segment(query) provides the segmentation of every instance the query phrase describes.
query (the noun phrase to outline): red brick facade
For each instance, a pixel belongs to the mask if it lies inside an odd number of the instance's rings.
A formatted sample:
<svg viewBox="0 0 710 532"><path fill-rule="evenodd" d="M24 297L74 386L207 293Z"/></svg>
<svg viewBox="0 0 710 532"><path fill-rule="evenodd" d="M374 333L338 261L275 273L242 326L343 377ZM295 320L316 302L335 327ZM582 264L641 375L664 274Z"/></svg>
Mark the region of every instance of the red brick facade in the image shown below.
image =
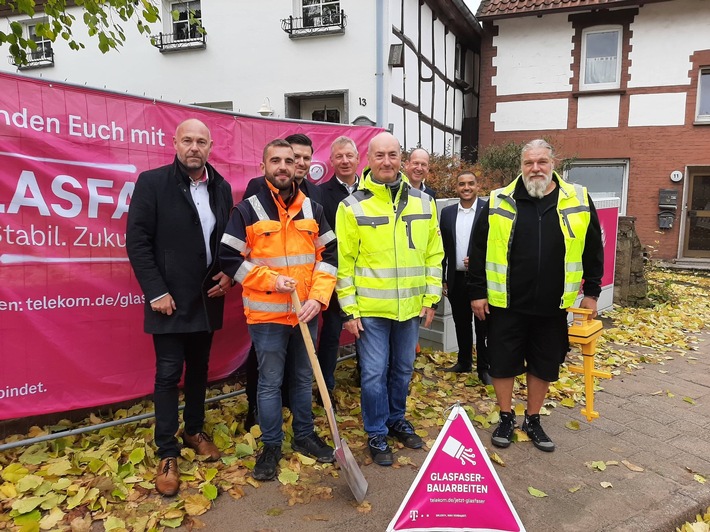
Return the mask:
<svg viewBox="0 0 710 532"><path fill-rule="evenodd" d="M572 90L566 93L527 94L498 97L491 79L498 74L491 63L496 52L492 44L497 28L490 22L484 22L481 65L480 147L512 141L520 142L542 137L551 142L559 156L580 159L629 159L627 215L637 217L636 227L643 245L655 248L654 257L668 259L679 257L678 248L682 241L680 232L683 195L683 188L687 180L687 170L693 167L710 167L710 124L694 124L699 68L710 65L710 50L698 51L691 56L690 85L628 88L631 44L631 32L629 23L638 10L624 10L619 12L620 20L605 18L594 24L623 24L623 39L621 88L603 93L620 95L619 128L577 129L577 108L581 29L590 25L589 14L568 16L575 29L573 56L570 61L573 66ZM568 130L556 130L509 132L495 132L491 116L496 110L496 102L543 99L569 98ZM635 94L687 92L686 103L685 126L628 127L630 97ZM661 231L658 226L658 202L660 189L678 189L678 208L672 229ZM672 183L669 176L675 169L684 173L685 177L680 183Z"/></svg>

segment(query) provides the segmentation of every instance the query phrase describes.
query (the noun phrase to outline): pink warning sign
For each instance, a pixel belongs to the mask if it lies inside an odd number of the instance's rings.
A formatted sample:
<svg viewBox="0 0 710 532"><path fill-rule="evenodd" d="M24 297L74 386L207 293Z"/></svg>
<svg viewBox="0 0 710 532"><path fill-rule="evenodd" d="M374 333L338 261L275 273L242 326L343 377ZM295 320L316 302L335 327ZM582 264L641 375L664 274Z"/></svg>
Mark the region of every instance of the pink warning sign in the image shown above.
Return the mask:
<svg viewBox="0 0 710 532"><path fill-rule="evenodd" d="M389 525L387 531L474 531L478 532L491 531L525 532L524 528L503 487L466 413L460 405L455 405L419 473L409 490L397 513Z"/></svg>

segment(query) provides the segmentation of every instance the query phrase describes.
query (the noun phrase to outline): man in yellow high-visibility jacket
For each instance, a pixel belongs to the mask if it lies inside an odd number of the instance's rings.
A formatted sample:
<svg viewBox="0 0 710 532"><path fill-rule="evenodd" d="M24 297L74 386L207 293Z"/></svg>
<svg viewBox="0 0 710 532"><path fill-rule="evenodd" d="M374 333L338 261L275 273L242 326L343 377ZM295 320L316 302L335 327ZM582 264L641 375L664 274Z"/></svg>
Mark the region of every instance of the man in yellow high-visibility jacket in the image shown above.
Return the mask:
<svg viewBox="0 0 710 532"><path fill-rule="evenodd" d="M584 279L584 296L580 306L596 311L603 269L603 249L599 222L595 208L584 187L567 183L554 172L554 156L551 146L543 140L534 140L524 146L521 155L521 175L506 187L491 192L490 199L474 229L471 257L469 261L469 294L475 317L488 322L488 347L490 371L500 411L500 423L492 435L493 446L509 447L515 428L515 415L511 407L515 376L527 373L527 408L522 428L540 450L551 452L556 447L541 426L539 413L550 384L559 378L559 368L569 348L565 309L573 305Z"/></svg>
<svg viewBox="0 0 710 532"><path fill-rule="evenodd" d="M405 175L400 172L401 150L398 140L389 133L380 133L371 140L367 154L369 167L364 170L359 189L340 203L336 215L336 234L338 242L338 278L336 288L341 308L346 317L345 328L355 336L360 354L361 384L361 409L370 452L375 463L388 467L393 461L392 452L387 442L387 435L393 436L410 448L422 448L423 442L405 416L408 387L411 379L420 322L430 327L437 304L441 297L443 249L434 200L428 195L411 187Z"/></svg>

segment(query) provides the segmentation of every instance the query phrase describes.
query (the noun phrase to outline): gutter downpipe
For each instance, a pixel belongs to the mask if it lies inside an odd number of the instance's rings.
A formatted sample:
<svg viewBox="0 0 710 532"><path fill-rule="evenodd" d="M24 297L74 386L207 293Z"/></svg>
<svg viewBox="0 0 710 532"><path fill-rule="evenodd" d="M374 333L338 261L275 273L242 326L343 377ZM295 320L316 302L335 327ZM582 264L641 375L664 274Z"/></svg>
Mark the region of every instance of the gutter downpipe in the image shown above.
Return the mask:
<svg viewBox="0 0 710 532"><path fill-rule="evenodd" d="M384 127L384 35L384 0L377 0L376 3L376 92L376 125L379 127Z"/></svg>

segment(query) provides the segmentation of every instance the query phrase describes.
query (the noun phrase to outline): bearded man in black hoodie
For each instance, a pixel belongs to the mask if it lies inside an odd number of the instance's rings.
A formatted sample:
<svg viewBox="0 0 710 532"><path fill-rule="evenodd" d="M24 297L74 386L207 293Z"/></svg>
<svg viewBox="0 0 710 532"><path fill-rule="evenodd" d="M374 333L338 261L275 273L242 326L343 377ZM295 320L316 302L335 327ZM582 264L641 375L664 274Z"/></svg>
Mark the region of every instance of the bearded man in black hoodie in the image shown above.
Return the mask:
<svg viewBox="0 0 710 532"><path fill-rule="evenodd" d="M498 447L509 447L516 425L511 403L515 377L525 373L527 381L527 407L522 427L538 449L548 452L554 451L555 445L542 428L539 414L550 384L559 378L559 367L569 350L566 309L574 304L582 282L584 295L580 306L592 310L595 317L603 272L603 250L599 220L592 201L584 187L565 182L554 170L554 154L551 146L543 140L533 140L523 147L521 155L521 174L509 185L491 192L489 203L482 212L474 230L469 266L469 295L475 317L488 322L488 349L490 360L490 373L500 409L500 422L492 436L492 444Z"/></svg>

